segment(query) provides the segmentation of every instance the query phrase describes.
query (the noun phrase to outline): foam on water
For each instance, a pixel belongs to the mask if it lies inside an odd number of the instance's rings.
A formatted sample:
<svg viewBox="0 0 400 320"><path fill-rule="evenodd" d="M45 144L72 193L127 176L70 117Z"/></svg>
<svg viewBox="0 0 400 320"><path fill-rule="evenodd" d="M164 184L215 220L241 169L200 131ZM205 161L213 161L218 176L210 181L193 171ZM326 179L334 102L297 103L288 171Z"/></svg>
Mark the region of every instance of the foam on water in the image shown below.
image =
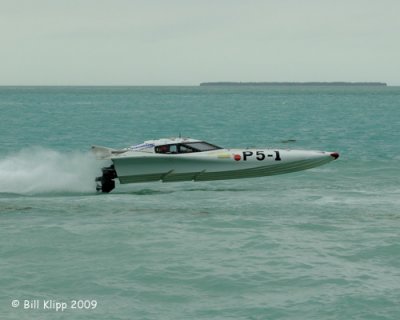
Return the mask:
<svg viewBox="0 0 400 320"><path fill-rule="evenodd" d="M101 163L98 162L91 153L85 152L61 152L40 147L31 147L20 151L0 159L0 193L32 194L74 192L72 193L93 192L95 189L95 177L100 174Z"/></svg>

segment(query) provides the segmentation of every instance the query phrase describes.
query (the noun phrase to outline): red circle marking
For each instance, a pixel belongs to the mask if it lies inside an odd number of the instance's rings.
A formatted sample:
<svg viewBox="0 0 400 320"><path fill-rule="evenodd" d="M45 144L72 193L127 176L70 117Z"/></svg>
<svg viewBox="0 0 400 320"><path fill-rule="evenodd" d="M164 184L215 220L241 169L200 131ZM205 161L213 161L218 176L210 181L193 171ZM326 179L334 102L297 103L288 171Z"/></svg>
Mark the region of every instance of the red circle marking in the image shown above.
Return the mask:
<svg viewBox="0 0 400 320"><path fill-rule="evenodd" d="M234 160L239 161L241 160L241 156L239 154L235 154L234 156Z"/></svg>

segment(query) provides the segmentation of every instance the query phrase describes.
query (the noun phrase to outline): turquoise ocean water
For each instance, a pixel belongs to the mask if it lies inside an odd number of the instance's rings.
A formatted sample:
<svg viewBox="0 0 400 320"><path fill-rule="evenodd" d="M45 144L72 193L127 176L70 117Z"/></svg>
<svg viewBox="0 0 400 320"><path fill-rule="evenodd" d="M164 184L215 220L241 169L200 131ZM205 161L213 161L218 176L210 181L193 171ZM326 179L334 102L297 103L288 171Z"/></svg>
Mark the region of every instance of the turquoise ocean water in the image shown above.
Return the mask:
<svg viewBox="0 0 400 320"><path fill-rule="evenodd" d="M400 319L400 87L0 87L0 319ZM155 138L176 136L180 134L228 147L246 147L250 146L312 149L341 152L339 160L311 170L278 176L230 181L134 184L119 186L110 194L96 194L94 180L102 165L91 156L88 149L94 144L120 148ZM55 310L56 306L65 306L65 311Z"/></svg>

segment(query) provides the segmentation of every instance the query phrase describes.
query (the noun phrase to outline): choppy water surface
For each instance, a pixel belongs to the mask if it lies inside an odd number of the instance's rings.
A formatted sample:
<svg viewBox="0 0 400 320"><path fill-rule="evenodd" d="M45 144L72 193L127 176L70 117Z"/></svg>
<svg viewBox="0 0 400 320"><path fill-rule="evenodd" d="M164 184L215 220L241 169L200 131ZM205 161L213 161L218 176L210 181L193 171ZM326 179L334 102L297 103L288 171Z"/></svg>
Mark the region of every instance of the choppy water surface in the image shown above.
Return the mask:
<svg viewBox="0 0 400 320"><path fill-rule="evenodd" d="M400 88L292 87L113 87L79 88L3 87L0 91L0 287L0 319L238 319L398 319L400 315L400 176L399 172ZM90 144L123 147L154 138L176 136L180 134L228 147L266 146L340 151L340 159L325 166L293 174L252 179L196 183L138 184L119 186L110 194L96 194L93 180L104 163L99 163L89 154ZM67 310L57 311L49 301L67 304ZM73 300L95 302L91 304L71 306ZM39 301L38 309L28 303L35 300Z"/></svg>

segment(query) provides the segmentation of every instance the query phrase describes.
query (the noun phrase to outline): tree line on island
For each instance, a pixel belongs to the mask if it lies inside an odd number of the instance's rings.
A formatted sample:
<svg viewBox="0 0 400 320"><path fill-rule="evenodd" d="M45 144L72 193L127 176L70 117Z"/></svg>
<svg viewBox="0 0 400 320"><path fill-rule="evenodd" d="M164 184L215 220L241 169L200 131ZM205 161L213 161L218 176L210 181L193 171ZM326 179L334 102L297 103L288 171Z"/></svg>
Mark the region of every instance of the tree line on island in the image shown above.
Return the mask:
<svg viewBox="0 0 400 320"><path fill-rule="evenodd" d="M200 86L387 86L387 83L381 82L342 82L337 82L206 82L200 83Z"/></svg>

